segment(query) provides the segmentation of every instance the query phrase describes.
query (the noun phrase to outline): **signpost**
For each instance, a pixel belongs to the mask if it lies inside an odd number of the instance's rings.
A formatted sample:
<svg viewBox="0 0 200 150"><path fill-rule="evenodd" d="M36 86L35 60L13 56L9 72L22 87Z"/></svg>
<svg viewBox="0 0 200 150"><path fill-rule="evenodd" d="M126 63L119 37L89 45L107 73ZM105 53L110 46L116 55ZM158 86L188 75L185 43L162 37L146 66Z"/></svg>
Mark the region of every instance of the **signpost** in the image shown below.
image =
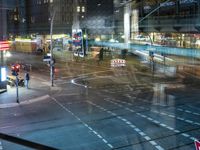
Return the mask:
<svg viewBox="0 0 200 150"><path fill-rule="evenodd" d="M43 61L46 62L51 62L51 56L44 56Z"/></svg>
<svg viewBox="0 0 200 150"><path fill-rule="evenodd" d="M12 75L16 77L15 86L16 84L16 102L19 103L19 92L18 88L19 80L18 75L20 67L20 65L18 64L14 64L14 66L13 64L11 68L12 74Z"/></svg>
<svg viewBox="0 0 200 150"><path fill-rule="evenodd" d="M151 68L153 73L154 73L154 52L153 51L149 51L150 63Z"/></svg>

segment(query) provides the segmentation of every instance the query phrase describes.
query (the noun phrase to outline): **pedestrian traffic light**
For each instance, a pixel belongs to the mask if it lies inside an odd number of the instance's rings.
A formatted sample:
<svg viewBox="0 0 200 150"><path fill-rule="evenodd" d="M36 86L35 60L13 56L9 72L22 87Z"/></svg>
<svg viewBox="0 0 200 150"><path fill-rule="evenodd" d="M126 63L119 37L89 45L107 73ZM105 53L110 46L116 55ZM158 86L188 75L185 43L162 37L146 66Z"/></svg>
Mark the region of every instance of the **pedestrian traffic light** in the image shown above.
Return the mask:
<svg viewBox="0 0 200 150"><path fill-rule="evenodd" d="M153 51L149 51L149 56L153 57L154 56L154 52Z"/></svg>
<svg viewBox="0 0 200 150"><path fill-rule="evenodd" d="M12 75L17 76L18 76L19 68L20 70L20 65L18 64L13 65L11 67Z"/></svg>

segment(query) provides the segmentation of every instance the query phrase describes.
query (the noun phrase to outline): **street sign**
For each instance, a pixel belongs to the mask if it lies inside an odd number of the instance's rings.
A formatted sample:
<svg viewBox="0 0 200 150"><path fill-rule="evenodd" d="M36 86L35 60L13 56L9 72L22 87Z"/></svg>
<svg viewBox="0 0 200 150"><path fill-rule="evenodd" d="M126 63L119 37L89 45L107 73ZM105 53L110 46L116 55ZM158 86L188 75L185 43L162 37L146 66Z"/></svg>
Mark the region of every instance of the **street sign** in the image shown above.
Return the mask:
<svg viewBox="0 0 200 150"><path fill-rule="evenodd" d="M126 66L126 60L122 59L112 59L111 62L111 67L119 67Z"/></svg>
<svg viewBox="0 0 200 150"><path fill-rule="evenodd" d="M51 57L51 53L47 53L47 56Z"/></svg>
<svg viewBox="0 0 200 150"><path fill-rule="evenodd" d="M0 51L9 50L10 48L9 42L7 41L0 41Z"/></svg>
<svg viewBox="0 0 200 150"><path fill-rule="evenodd" d="M49 56L44 56L43 60L44 62L48 62L51 61L51 57Z"/></svg>
<svg viewBox="0 0 200 150"><path fill-rule="evenodd" d="M44 62L50 62L51 61L50 57L49 59L43 59Z"/></svg>
<svg viewBox="0 0 200 150"><path fill-rule="evenodd" d="M199 141L195 141L195 144L196 150L200 150L200 142Z"/></svg>

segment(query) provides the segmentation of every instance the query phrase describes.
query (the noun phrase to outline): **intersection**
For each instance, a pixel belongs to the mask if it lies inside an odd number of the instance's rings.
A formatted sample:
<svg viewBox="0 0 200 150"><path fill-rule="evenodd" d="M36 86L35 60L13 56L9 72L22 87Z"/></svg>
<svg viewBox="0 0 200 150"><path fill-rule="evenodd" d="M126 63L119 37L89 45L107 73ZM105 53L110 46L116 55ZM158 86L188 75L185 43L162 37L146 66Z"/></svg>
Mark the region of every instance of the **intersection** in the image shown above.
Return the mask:
<svg viewBox="0 0 200 150"><path fill-rule="evenodd" d="M15 96L11 96L15 89L11 89L10 99L2 101L0 106L5 106L0 108L1 116L1 123L0 128L1 132L35 142L53 147L59 149L125 149L156 149L160 150L167 149L179 149L183 150L194 149L194 140L199 138L200 123L199 119L200 113L199 104L200 106L198 87L188 84L184 84L183 80L187 80L178 76L170 77L157 73L153 75L149 71L136 69L134 65L128 65L121 68L110 68L105 60L101 65L87 63L87 60L71 61L57 64L58 73L56 74L55 87L50 87L48 65L45 72L41 77L41 72L44 72L44 68L34 68L34 61L32 62L33 68L31 74L31 82L29 90L21 88L21 100L20 104L15 104ZM25 147L4 141L1 141L3 149L28 149ZM136 58L130 57L127 61L129 62ZM7 105L2 103L13 103Z"/></svg>

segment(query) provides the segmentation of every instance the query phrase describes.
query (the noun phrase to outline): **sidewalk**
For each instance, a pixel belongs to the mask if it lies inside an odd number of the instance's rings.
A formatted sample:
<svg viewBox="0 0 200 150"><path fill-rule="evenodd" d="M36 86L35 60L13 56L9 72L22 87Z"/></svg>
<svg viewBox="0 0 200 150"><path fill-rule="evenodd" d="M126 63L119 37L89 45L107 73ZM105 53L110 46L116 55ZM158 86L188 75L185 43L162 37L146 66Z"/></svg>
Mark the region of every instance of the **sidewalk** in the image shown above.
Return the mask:
<svg viewBox="0 0 200 150"><path fill-rule="evenodd" d="M6 92L8 90L4 89L0 89L0 94Z"/></svg>
<svg viewBox="0 0 200 150"><path fill-rule="evenodd" d="M43 82L39 80L33 76L32 75L30 82L30 88L28 89L25 87L19 87L18 92L19 90L19 104L17 102L17 96L16 87L13 87L7 86L7 92L1 93L0 96L0 108L6 108L14 106L18 106L20 104L29 103L41 100L43 100L48 97L49 90L51 90L50 87L45 81Z"/></svg>

